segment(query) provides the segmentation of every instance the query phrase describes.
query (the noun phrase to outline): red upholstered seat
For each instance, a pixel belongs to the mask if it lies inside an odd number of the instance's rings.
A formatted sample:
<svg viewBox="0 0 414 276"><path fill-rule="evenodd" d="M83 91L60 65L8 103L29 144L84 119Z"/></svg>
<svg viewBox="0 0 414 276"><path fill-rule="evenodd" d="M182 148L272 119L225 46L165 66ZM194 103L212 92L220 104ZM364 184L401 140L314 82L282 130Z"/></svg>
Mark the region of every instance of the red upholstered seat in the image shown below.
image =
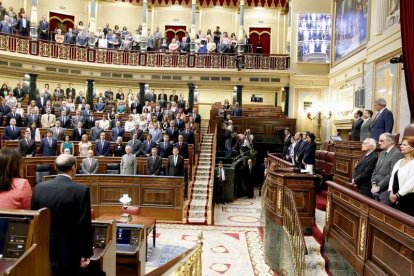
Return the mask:
<svg viewBox="0 0 414 276"><path fill-rule="evenodd" d="M327 153L326 162L326 174L332 174L333 176L334 170L334 162L335 156L334 152L329 152Z"/></svg>
<svg viewBox="0 0 414 276"><path fill-rule="evenodd" d="M91 220L95 220L96 216L95 218L95 214L94 209L91 209Z"/></svg>
<svg viewBox="0 0 414 276"><path fill-rule="evenodd" d="M138 215L140 214L140 210L139 206L128 206L128 207L125 212L130 215ZM122 213L125 211L121 208Z"/></svg>

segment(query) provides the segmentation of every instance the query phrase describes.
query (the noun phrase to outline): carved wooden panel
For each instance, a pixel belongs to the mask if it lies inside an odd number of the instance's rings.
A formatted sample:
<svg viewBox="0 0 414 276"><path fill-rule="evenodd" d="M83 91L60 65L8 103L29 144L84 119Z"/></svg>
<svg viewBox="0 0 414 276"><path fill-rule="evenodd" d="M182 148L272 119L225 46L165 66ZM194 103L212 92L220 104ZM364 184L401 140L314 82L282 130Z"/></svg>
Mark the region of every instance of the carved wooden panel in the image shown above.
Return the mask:
<svg viewBox="0 0 414 276"><path fill-rule="evenodd" d="M333 205L333 226L341 236L344 239L350 244L352 244L355 248L357 245L359 234L358 232L359 228L359 217L353 214L347 210L338 205Z"/></svg>
<svg viewBox="0 0 414 276"><path fill-rule="evenodd" d="M127 194L131 196L133 195L132 188L133 187L112 187L108 186L108 187L104 186L99 188L99 197L100 199L99 204L120 204L119 201L123 194ZM132 200L131 204L136 204L136 201Z"/></svg>
<svg viewBox="0 0 414 276"><path fill-rule="evenodd" d="M175 200L174 194L174 190L172 189L162 189L144 188L142 189L141 198L141 205L144 206L158 205L159 206L172 207L174 204Z"/></svg>

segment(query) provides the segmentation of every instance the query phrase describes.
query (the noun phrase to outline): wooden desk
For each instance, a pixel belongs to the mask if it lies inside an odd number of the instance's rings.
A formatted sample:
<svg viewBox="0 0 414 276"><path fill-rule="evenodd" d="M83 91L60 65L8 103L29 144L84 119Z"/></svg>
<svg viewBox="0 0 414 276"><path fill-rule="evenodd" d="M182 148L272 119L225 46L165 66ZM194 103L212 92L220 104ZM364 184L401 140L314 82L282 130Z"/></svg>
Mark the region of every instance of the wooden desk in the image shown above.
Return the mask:
<svg viewBox="0 0 414 276"><path fill-rule="evenodd" d="M153 247L157 246L156 245L156 218L154 217L144 217L137 215L131 215L132 219L132 220L127 223L132 224L141 224L145 226L147 233L147 237L152 231L153 235ZM101 216L96 219L99 220L114 220L118 221L120 215L110 214L102 214Z"/></svg>
<svg viewBox="0 0 414 276"><path fill-rule="evenodd" d="M266 197L265 201L266 207L266 216L277 224L279 225L283 225L284 208L283 197L283 190L287 188L293 192L294 198L301 222L303 228L312 228L315 224L315 217L316 195L315 190L317 177L313 175L296 173L287 171L274 171L270 170L267 172Z"/></svg>

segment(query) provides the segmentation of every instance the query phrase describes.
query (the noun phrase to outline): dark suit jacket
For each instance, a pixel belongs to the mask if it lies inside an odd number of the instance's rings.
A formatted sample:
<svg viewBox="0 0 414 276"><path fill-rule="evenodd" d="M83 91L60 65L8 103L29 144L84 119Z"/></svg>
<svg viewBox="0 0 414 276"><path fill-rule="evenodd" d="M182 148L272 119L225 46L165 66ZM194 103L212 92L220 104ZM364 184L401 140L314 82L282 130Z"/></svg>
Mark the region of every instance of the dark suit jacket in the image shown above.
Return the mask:
<svg viewBox="0 0 414 276"><path fill-rule="evenodd" d="M162 166L162 161L161 157L158 156L154 159L151 155L147 160L147 175L159 175L161 174Z"/></svg>
<svg viewBox="0 0 414 276"><path fill-rule="evenodd" d="M303 162L306 164L310 164L314 165L315 163L316 144L315 142L310 142L308 143L307 143L304 149L303 158Z"/></svg>
<svg viewBox="0 0 414 276"><path fill-rule="evenodd" d="M19 127L15 127L13 132L11 126L8 126L4 128L4 139L7 140L15 140L20 139L21 135L21 132Z"/></svg>
<svg viewBox="0 0 414 276"><path fill-rule="evenodd" d="M287 139L284 140L283 151L283 158L285 158L288 152L288 149L291 144L291 137L292 137L289 133L289 137L288 135Z"/></svg>
<svg viewBox="0 0 414 276"><path fill-rule="evenodd" d="M69 97L69 93L72 92L72 98L75 98L76 90L75 88L67 88L66 91L66 96Z"/></svg>
<svg viewBox="0 0 414 276"><path fill-rule="evenodd" d="M59 120L61 123L61 127L66 128L70 128L72 126L71 121L69 116L64 116L65 117L65 121L63 124L63 116L60 116L57 120Z"/></svg>
<svg viewBox="0 0 414 276"><path fill-rule="evenodd" d="M176 118L174 121L175 121L175 128L176 126L178 130L181 131L185 128L185 122L182 120L178 120L178 122Z"/></svg>
<svg viewBox="0 0 414 276"><path fill-rule="evenodd" d="M129 142L128 140L128 144L132 149L132 154L133 154L137 156L142 154L141 151L142 143L139 139L135 140L135 144L132 139Z"/></svg>
<svg viewBox="0 0 414 276"><path fill-rule="evenodd" d="M188 145L186 142L182 142L181 147L178 141L174 146L178 148L179 150L179 155L181 155L184 159L188 159L189 156Z"/></svg>
<svg viewBox="0 0 414 276"><path fill-rule="evenodd" d="M358 188L358 192L368 197L372 198L373 196L371 192L372 185L371 184L371 179L373 171L374 171L377 160L377 155L375 152L371 152L371 153L360 161L355 168L354 178L354 182L357 186Z"/></svg>
<svg viewBox="0 0 414 276"><path fill-rule="evenodd" d="M96 147L95 154L97 156L109 156L110 152L110 143L107 141L105 141L103 147L102 146L101 140L98 140L96 143Z"/></svg>
<svg viewBox="0 0 414 276"><path fill-rule="evenodd" d="M33 122L33 120L36 124L37 126L39 122L39 116L37 115L33 115L33 118L32 115L31 116L30 114L26 116L26 127L30 127L31 122Z"/></svg>
<svg viewBox="0 0 414 276"><path fill-rule="evenodd" d="M363 121L361 117L358 121L354 122L353 126L352 127L351 133L352 141L360 141L360 135L361 127L364 121Z"/></svg>
<svg viewBox="0 0 414 276"><path fill-rule="evenodd" d="M8 114L11 110L9 106L4 104L2 105L0 105L0 111L4 116L4 114Z"/></svg>
<svg viewBox="0 0 414 276"><path fill-rule="evenodd" d="M170 95L169 97L169 101L172 102L172 101L177 102L178 102L178 95Z"/></svg>
<svg viewBox="0 0 414 276"><path fill-rule="evenodd" d="M13 89L13 93L16 98L19 99L24 98L25 94L24 90L22 88L18 89L17 87Z"/></svg>
<svg viewBox="0 0 414 276"><path fill-rule="evenodd" d="M112 141L116 141L117 137L121 137L123 138L125 134L125 129L121 127L122 128L116 129L118 128L113 128L111 131L111 133Z"/></svg>
<svg viewBox="0 0 414 276"><path fill-rule="evenodd" d="M168 158L167 171L167 175L170 176L184 176L184 158L178 155L176 165L174 165L174 155L170 155Z"/></svg>
<svg viewBox="0 0 414 276"><path fill-rule="evenodd" d="M20 114L19 113L15 113L14 117L12 112L11 112L6 115L6 126L10 125L10 120L13 118L17 119L16 120L16 126L21 127L22 125L22 118Z"/></svg>
<svg viewBox="0 0 414 276"><path fill-rule="evenodd" d="M154 112L153 111L152 116L155 116L159 122L161 122L163 115L164 114L160 111L158 112Z"/></svg>
<svg viewBox="0 0 414 276"><path fill-rule="evenodd" d="M173 146L171 143L168 143L164 144L164 142L160 142L159 145L159 156L162 158L167 158L172 154Z"/></svg>
<svg viewBox="0 0 414 276"><path fill-rule="evenodd" d="M70 275L78 275L80 260L82 257L87 258L93 256L91 218L90 191L88 187L74 182L66 176L58 176L54 179L43 183L37 184L33 194L31 207L34 211L44 207L49 208L51 212L51 220L49 253L52 269L57 268L66 272Z"/></svg>
<svg viewBox="0 0 414 276"><path fill-rule="evenodd" d="M385 108L384 109L379 115L378 115L374 118L372 123L371 126L371 138L375 139L377 141L379 140L379 136L383 133L388 132L388 133L392 133L393 126L394 124L394 120L392 112Z"/></svg>
<svg viewBox="0 0 414 276"><path fill-rule="evenodd" d="M28 36L30 32L30 20L26 19L26 27L23 26L23 21L24 20L20 19L18 21L18 29L20 33L21 36Z"/></svg>
<svg viewBox="0 0 414 276"><path fill-rule="evenodd" d="M45 108L47 100L46 96L44 97L43 98L43 106L41 100L41 98L40 97L36 99L36 104L39 109L42 109L42 114L45 113L43 109Z"/></svg>
<svg viewBox="0 0 414 276"><path fill-rule="evenodd" d="M77 127L77 124L79 121L82 122L82 126L84 122L84 120L83 116L80 115L78 118L76 115L72 117L72 127L75 128Z"/></svg>
<svg viewBox="0 0 414 276"><path fill-rule="evenodd" d="M139 102L137 103L133 102L131 105L131 112L132 114L134 109L136 110L138 114L141 114L142 112L142 107L140 103Z"/></svg>
<svg viewBox="0 0 414 276"><path fill-rule="evenodd" d="M57 140L51 137L52 141L50 146L46 137L41 140L40 146L40 150L43 156L56 156L57 154Z"/></svg>
<svg viewBox="0 0 414 276"><path fill-rule="evenodd" d="M299 157L303 158L303 154L301 157L300 154L301 154L300 150L303 149L304 144L303 146L304 141L303 140L299 140L296 144L294 148L294 158L295 166L299 168L302 160L300 159L299 161Z"/></svg>
<svg viewBox="0 0 414 276"><path fill-rule="evenodd" d="M92 116L92 117L92 121L90 116L87 116L84 120L84 127L87 129L89 129L95 126L95 120L96 120L95 116Z"/></svg>
<svg viewBox="0 0 414 276"><path fill-rule="evenodd" d="M151 152L152 148L156 146L155 142L153 141L148 142L148 140L145 140L142 145L142 152L144 155L147 154L151 154Z"/></svg>
<svg viewBox="0 0 414 276"><path fill-rule="evenodd" d="M172 141L176 142L178 138L179 132L180 131L176 128L172 129L171 127L168 127L166 131L166 135L167 133L170 139L170 141Z"/></svg>
<svg viewBox="0 0 414 276"><path fill-rule="evenodd" d="M75 141L81 141L81 139L82 135L86 134L86 130L83 128L81 128L81 133L79 133L79 129L77 128L76 127L73 131L72 140Z"/></svg>
<svg viewBox="0 0 414 276"><path fill-rule="evenodd" d="M142 143L143 139L143 131L140 129L134 129L132 130L130 135L131 139L133 138L133 134L136 133L137 133L137 139L141 141Z"/></svg>
<svg viewBox="0 0 414 276"><path fill-rule="evenodd" d="M231 115L234 116L242 116L242 110L239 106L239 108L233 108L232 111Z"/></svg>
<svg viewBox="0 0 414 276"><path fill-rule="evenodd" d="M36 145L34 140L32 139L28 139L28 143L27 144L26 139L21 139L18 144L18 149L20 154L24 157L28 155L30 155L35 156L36 152Z"/></svg>

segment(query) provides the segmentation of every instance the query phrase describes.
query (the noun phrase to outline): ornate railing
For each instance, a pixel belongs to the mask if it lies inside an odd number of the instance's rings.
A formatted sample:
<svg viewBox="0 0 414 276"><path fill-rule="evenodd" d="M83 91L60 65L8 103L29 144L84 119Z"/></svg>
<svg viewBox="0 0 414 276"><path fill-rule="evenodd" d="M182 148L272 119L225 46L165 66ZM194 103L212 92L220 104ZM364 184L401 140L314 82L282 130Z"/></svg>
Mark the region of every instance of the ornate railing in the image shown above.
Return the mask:
<svg viewBox="0 0 414 276"><path fill-rule="evenodd" d="M209 133L213 133L214 134L213 143L212 149L213 149L212 163L210 173L210 178L209 193L208 206L207 219L207 223L208 225L212 225L213 221L213 214L212 210L213 206L213 193L214 179L215 163L216 157L217 139L218 135L217 134L217 130L218 128L216 123L213 129L209 126Z"/></svg>
<svg viewBox="0 0 414 276"><path fill-rule="evenodd" d="M292 259L295 270L295 275L303 276L305 273L305 255L307 254L307 250L302 228L293 193L291 190L286 188L284 189L283 208L283 227L287 234L289 239L291 253L292 255Z"/></svg>
<svg viewBox="0 0 414 276"><path fill-rule="evenodd" d="M0 50L5 51L56 59L91 63L121 65L155 67L196 68L227 69L237 69L237 54L200 54L178 53L146 52L94 48L71 45L42 40L33 40L28 37L24 37L0 34ZM261 70L288 70L290 65L290 57L286 55L244 54L244 69Z"/></svg>
<svg viewBox="0 0 414 276"><path fill-rule="evenodd" d="M176 257L162 266L146 274L146 276L171 275L182 276L202 276L202 249L203 241L202 243L203 235L201 231L198 236L198 240L197 245L189 249L185 252Z"/></svg>

